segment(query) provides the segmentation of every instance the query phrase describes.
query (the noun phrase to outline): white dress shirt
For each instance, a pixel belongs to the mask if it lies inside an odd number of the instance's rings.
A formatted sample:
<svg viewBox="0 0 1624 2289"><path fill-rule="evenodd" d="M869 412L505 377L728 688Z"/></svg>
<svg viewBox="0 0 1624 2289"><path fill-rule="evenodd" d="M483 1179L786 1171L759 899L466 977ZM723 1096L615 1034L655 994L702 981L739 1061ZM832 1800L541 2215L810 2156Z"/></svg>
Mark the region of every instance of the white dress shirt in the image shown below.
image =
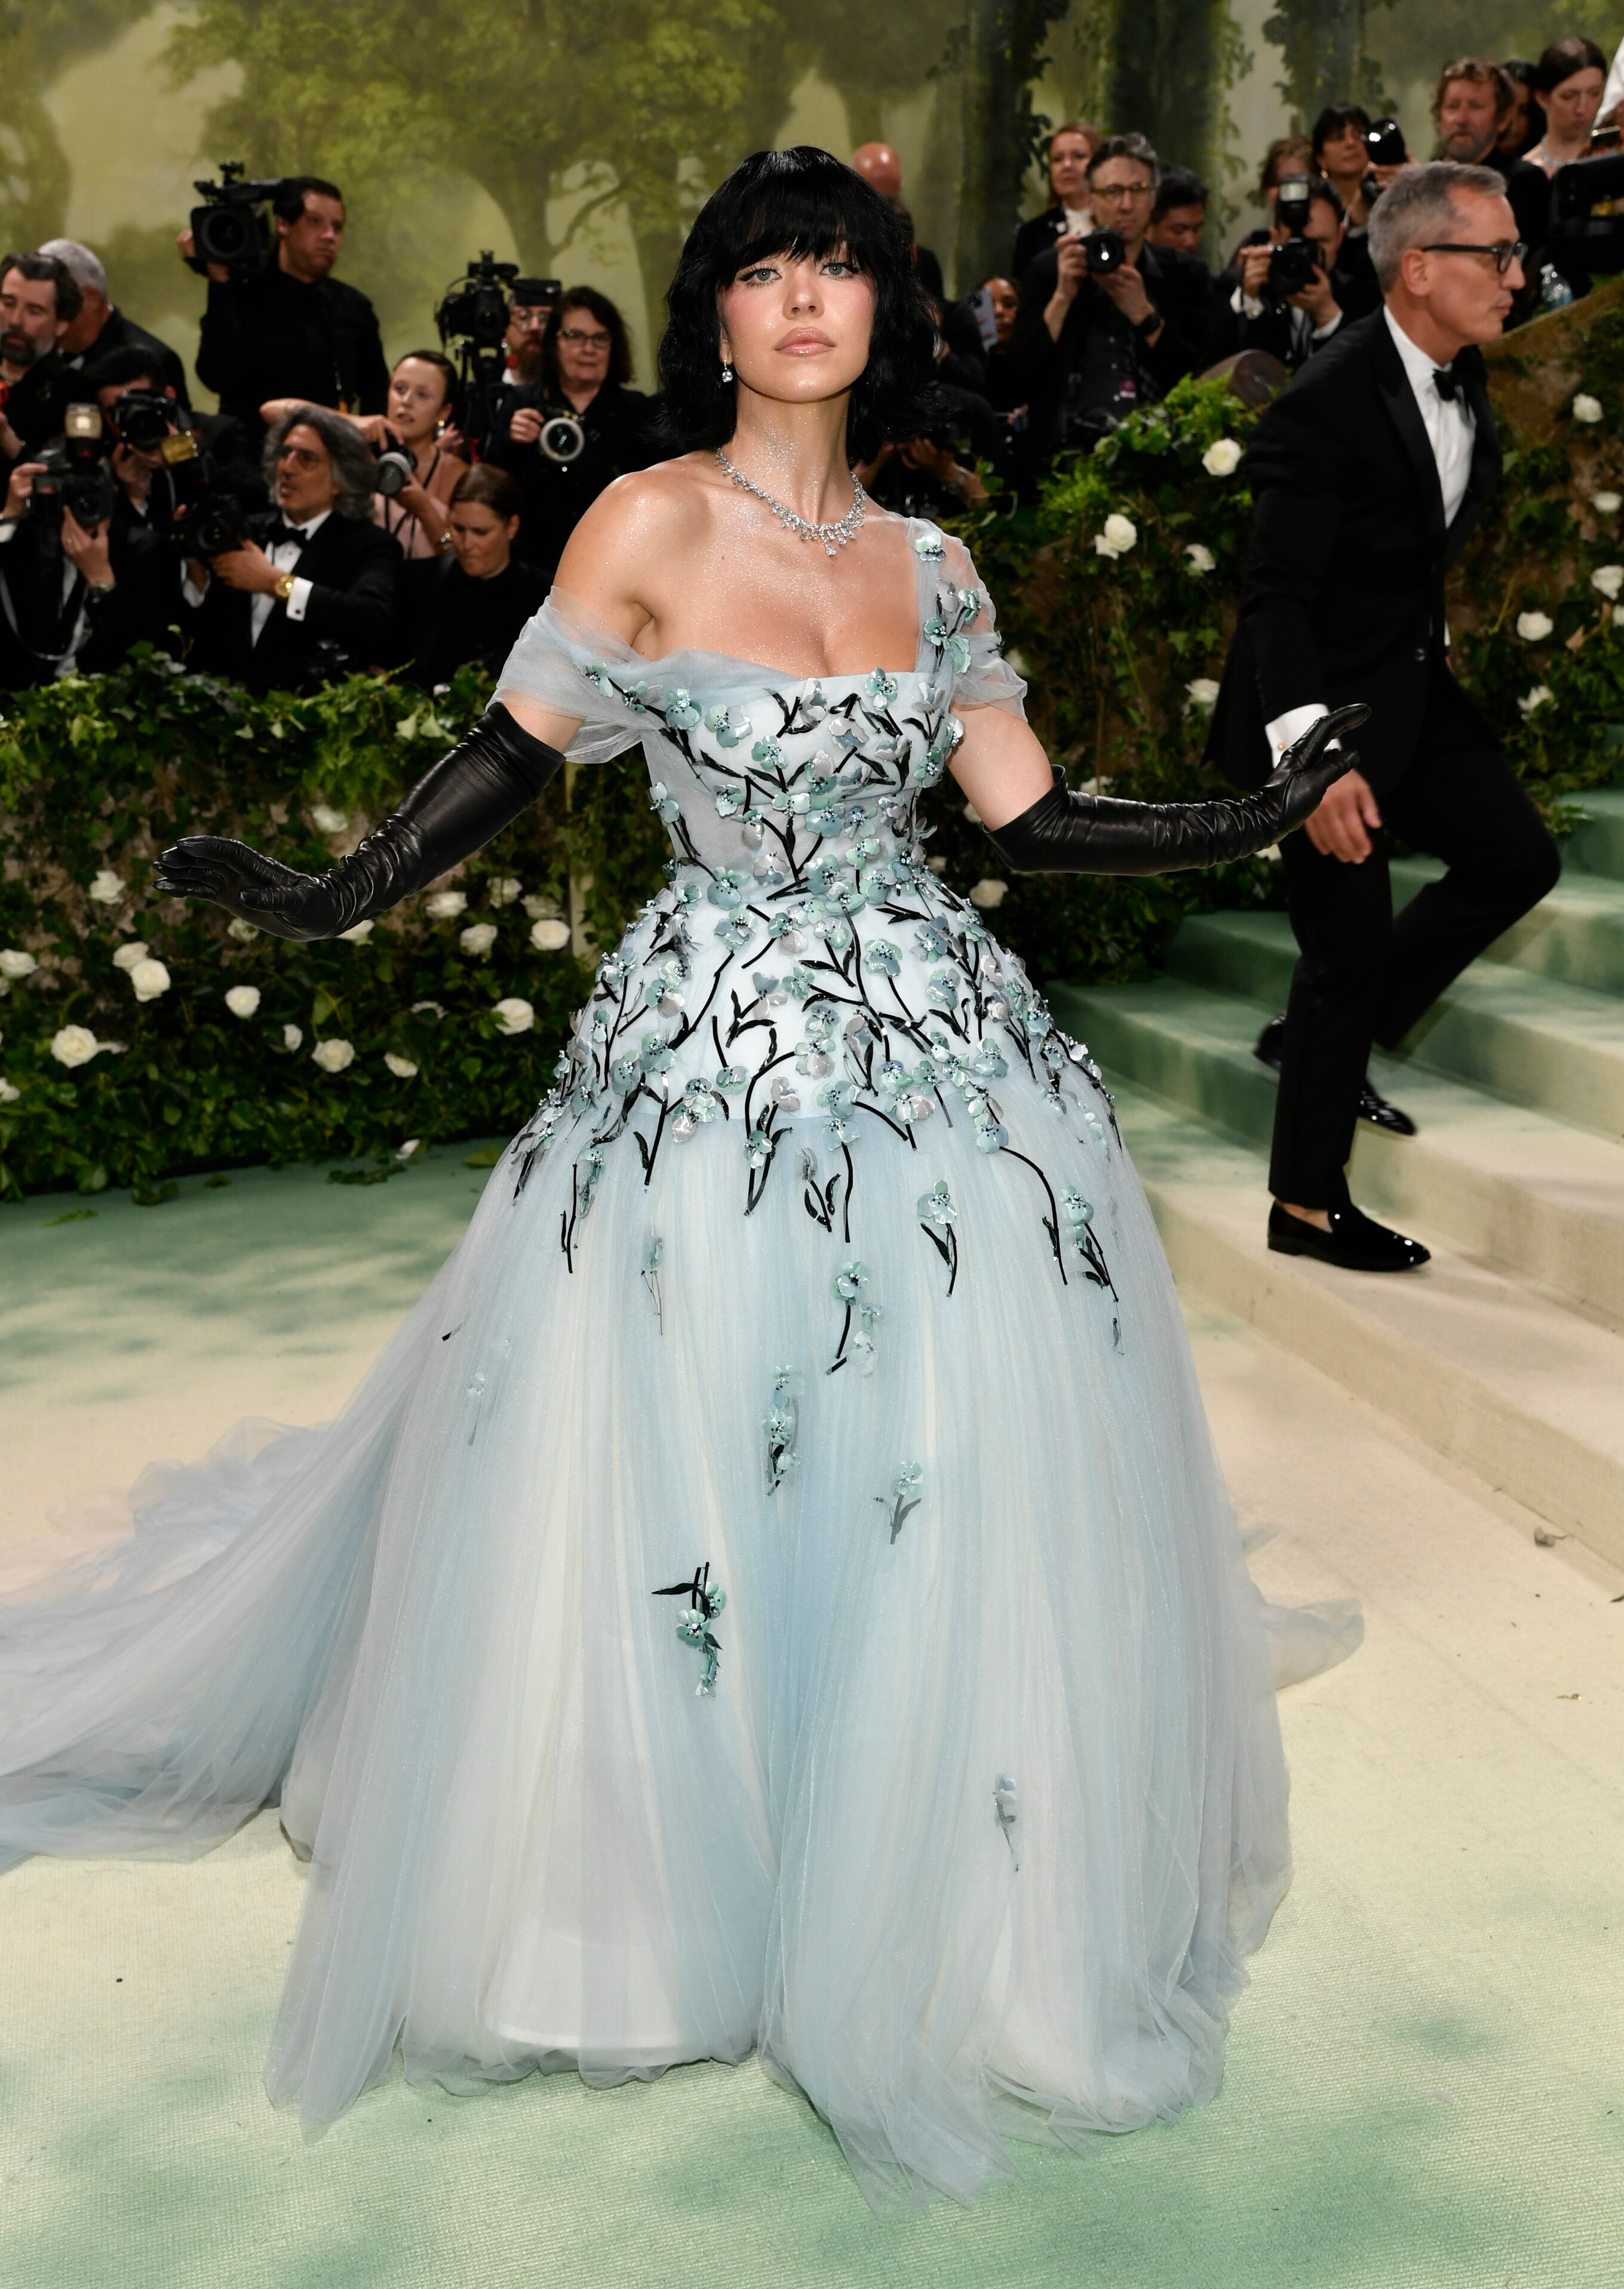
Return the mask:
<svg viewBox="0 0 1624 2289"><path fill-rule="evenodd" d="M1462 392L1447 400L1437 390L1434 378L1442 368L1410 338L1395 319L1389 307L1384 306L1383 316L1398 354L1425 428L1438 477L1446 526L1453 522L1469 487L1475 435L1475 418ZM1325 703L1306 703L1270 721L1265 728L1273 756L1278 757L1328 710Z"/></svg>
<svg viewBox="0 0 1624 2289"><path fill-rule="evenodd" d="M1342 323L1343 314L1340 307L1325 324L1316 324L1309 310L1287 302L1285 307L1294 355L1304 360L1335 334ZM1264 315L1267 306L1261 298L1246 294L1238 284L1231 294L1230 307L1235 314L1254 323Z"/></svg>
<svg viewBox="0 0 1624 2289"><path fill-rule="evenodd" d="M299 538L277 540L265 552L278 572L292 571L305 548L332 512L327 510L301 525L285 519ZM251 645L257 645L277 599L272 593L258 592L251 599ZM307 578L295 578L284 607L288 619L298 622L305 618L313 586ZM194 606L202 604L204 590L195 586L188 570L183 578L183 589L187 601Z"/></svg>

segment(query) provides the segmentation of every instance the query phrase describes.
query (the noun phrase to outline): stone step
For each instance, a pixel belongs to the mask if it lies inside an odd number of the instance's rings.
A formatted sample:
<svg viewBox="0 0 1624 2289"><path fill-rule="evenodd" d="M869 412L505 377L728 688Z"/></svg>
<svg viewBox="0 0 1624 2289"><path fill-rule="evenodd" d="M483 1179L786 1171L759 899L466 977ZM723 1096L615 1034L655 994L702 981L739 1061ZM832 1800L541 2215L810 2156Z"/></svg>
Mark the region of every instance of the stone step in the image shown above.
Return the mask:
<svg viewBox="0 0 1624 2289"><path fill-rule="evenodd" d="M1383 1278L1268 1252L1263 1156L1132 1087L1117 1090L1118 1115L1177 1278L1326 1373L1441 1453L1617 1564L1624 1559L1624 1339L1488 1268L1440 1248L1421 1272Z"/></svg>
<svg viewBox="0 0 1624 2289"><path fill-rule="evenodd" d="M1586 816L1565 840L1564 849L1565 865L1624 881L1624 787L1589 790L1567 800Z"/></svg>
<svg viewBox="0 0 1624 2289"><path fill-rule="evenodd" d="M1498 1099L1424 1067L1373 1057L1373 1079L1417 1121L1420 1134L1403 1139L1359 1123L1349 1172L1354 1196L1368 1212L1429 1242L1445 1242L1474 1261L1524 1280L1607 1327L1624 1331L1624 1146L1566 1125L1534 1109ZM1063 1023L1088 1041L1113 1089L1121 1081L1222 1128L1265 1155L1273 1122L1276 1081L1250 1052L1269 1008L1166 977L1142 985L1110 988L1056 988L1052 1000Z"/></svg>
<svg viewBox="0 0 1624 2289"><path fill-rule="evenodd" d="M1618 998L1498 962L1483 961L1459 977L1411 1034L1395 1061L1446 1072L1502 1097L1616 1139L1624 1135L1624 1005ZM1177 976L1281 1009L1296 955L1288 921L1281 913L1246 912L1190 917L1179 927L1169 951L1169 967Z"/></svg>
<svg viewBox="0 0 1624 2289"><path fill-rule="evenodd" d="M1624 881L1570 868L1554 891L1491 946L1482 957L1613 996L1624 995ZM1445 872L1440 862L1429 858L1392 861L1390 869L1395 905L1405 903L1427 882L1437 879Z"/></svg>

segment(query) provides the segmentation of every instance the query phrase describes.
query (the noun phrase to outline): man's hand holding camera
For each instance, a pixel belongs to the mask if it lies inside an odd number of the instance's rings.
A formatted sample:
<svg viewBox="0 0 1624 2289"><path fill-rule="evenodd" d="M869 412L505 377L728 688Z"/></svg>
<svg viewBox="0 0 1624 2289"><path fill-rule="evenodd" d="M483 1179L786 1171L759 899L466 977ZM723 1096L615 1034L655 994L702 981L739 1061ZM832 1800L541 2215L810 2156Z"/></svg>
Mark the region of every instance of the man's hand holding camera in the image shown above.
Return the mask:
<svg viewBox="0 0 1624 2289"><path fill-rule="evenodd" d="M1341 315L1340 306L1332 289L1322 248L1311 239L1302 242L1314 247L1315 274L1306 285L1283 298L1286 305L1305 311L1318 332ZM1248 305L1263 302L1272 261L1279 247L1289 242L1283 232L1270 241L1241 248L1241 291Z"/></svg>
<svg viewBox="0 0 1624 2289"><path fill-rule="evenodd" d="M87 529L80 523L69 506L63 505L60 538L63 552L92 591L107 593L116 585L109 554L110 527L104 522Z"/></svg>
<svg viewBox="0 0 1624 2289"><path fill-rule="evenodd" d="M1052 336L1057 339L1073 302L1086 283L1090 283L1108 298L1134 328L1154 322L1146 338L1152 339L1162 325L1135 262L1127 259L1106 273L1091 272L1084 237L1068 234L1056 243L1057 275L1055 291L1045 310L1045 321Z"/></svg>
<svg viewBox="0 0 1624 2289"><path fill-rule="evenodd" d="M259 544L249 540L211 559L207 566L193 566L194 584L202 587L211 573L229 588L249 594L274 594L283 576Z"/></svg>

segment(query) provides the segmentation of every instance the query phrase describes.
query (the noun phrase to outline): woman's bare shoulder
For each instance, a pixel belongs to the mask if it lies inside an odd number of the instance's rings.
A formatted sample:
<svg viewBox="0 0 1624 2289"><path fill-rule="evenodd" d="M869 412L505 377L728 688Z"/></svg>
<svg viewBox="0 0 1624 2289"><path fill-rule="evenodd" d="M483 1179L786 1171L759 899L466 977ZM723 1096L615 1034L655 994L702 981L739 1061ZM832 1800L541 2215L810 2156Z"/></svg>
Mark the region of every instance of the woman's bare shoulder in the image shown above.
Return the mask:
<svg viewBox="0 0 1624 2289"><path fill-rule="evenodd" d="M707 456L689 454L621 476L611 483L585 512L571 535L556 576L558 585L617 623L643 601L652 570L692 550L706 532L712 487Z"/></svg>

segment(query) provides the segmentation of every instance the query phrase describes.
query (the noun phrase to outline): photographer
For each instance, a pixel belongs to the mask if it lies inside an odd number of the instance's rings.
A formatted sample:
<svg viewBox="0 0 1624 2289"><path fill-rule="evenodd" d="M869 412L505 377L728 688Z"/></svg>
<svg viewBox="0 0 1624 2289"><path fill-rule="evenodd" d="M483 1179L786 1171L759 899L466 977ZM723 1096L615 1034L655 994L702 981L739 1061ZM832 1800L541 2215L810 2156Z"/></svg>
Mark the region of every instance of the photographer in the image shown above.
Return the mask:
<svg viewBox="0 0 1624 2289"><path fill-rule="evenodd" d="M79 291L62 263L37 251L7 253L0 260L0 379L4 385L4 404L0 404L0 458L13 466L61 430L68 380L59 347L62 334L81 307Z"/></svg>
<svg viewBox="0 0 1624 2289"><path fill-rule="evenodd" d="M167 434L189 433L239 504L245 518L266 508L268 496L259 467L240 423L225 415L196 415L182 406L158 363L147 349L138 345L117 348L85 370L83 386L93 391L113 443L109 464L119 494L113 521L168 532L179 503L176 483L158 443L132 443L121 427L120 407L128 399L155 415L155 398L169 408Z"/></svg>
<svg viewBox="0 0 1624 2289"><path fill-rule="evenodd" d="M72 435L49 442L37 457L20 463L11 471L0 521L0 686L12 690L48 682L68 673L110 670L139 638L160 641L174 595L174 571L153 533L120 526L115 516L117 490L108 470L101 417L97 407L75 402L64 411Z"/></svg>
<svg viewBox="0 0 1624 2289"><path fill-rule="evenodd" d="M1202 365L1211 284L1204 267L1191 256L1146 243L1158 178L1157 156L1142 135L1108 138L1095 152L1088 167L1089 195L1102 227L1086 237L1066 235L1052 249L1035 257L1023 277L1014 352L1029 391L1035 450L1045 457L1063 445L1089 443L1142 403L1159 399L1174 382Z"/></svg>
<svg viewBox="0 0 1624 2289"><path fill-rule="evenodd" d="M1334 290L1333 275L1343 237L1343 209L1333 187L1323 179L1286 178L1278 189L1276 222L1262 243L1244 244L1239 252L1239 279L1214 321L1208 350L1213 363L1244 350L1265 351L1294 371L1333 339L1346 315Z"/></svg>
<svg viewBox="0 0 1624 2289"><path fill-rule="evenodd" d="M1146 239L1150 244L1201 259L1201 243L1205 230L1209 194L1206 185L1191 171L1179 165L1162 169Z"/></svg>
<svg viewBox="0 0 1624 2289"><path fill-rule="evenodd" d="M632 359L625 323L612 301L584 284L567 291L551 313L543 338L540 381L511 391L506 433L496 439L485 458L517 478L523 501L518 553L551 576L578 519L616 476L649 466L656 451L650 435L652 406L649 398L629 387Z"/></svg>
<svg viewBox="0 0 1624 2289"><path fill-rule="evenodd" d="M483 464L466 472L457 485L450 507L450 554L406 564L401 586L406 679L431 690L449 682L459 666L476 660L495 676L523 626L545 602L549 583L543 573L513 555L513 541L520 529L521 495L515 480L501 469Z"/></svg>
<svg viewBox="0 0 1624 2289"><path fill-rule="evenodd" d="M250 276L235 278L222 262L204 265L210 283L196 363L198 378L219 395L220 411L240 419L251 438L264 435L259 409L267 399L285 399L331 409L372 413L385 410L388 379L376 315L367 296L331 275L341 251L345 224L343 200L336 186L316 177L299 177L289 184L290 211L277 211L275 261ZM178 235L182 253L196 266L194 235L190 227Z"/></svg>
<svg viewBox="0 0 1624 2289"><path fill-rule="evenodd" d="M371 519L375 459L354 426L330 410L302 404L273 425L265 446L264 467L276 508L251 520L247 541L203 562L187 559L182 630L194 641L193 665L258 688L302 689L385 662L389 655L399 585L400 548Z"/></svg>
<svg viewBox="0 0 1624 2289"><path fill-rule="evenodd" d="M66 328L57 347L67 367L80 373L116 351L134 347L143 352L160 378L158 386L168 388L183 407L190 404L183 362L175 352L119 310L109 299L106 269L91 249L68 238L58 238L44 243L38 251L60 261L71 275L81 294L81 308Z"/></svg>
<svg viewBox="0 0 1624 2289"><path fill-rule="evenodd" d="M458 380L455 366L442 352L426 349L409 353L397 363L390 377L387 409L384 414L345 414L378 454L401 454L410 471L391 491L376 490L372 506L373 520L396 539L407 559L433 557L449 546L449 505L458 483L471 466L459 451L462 440L456 426ZM267 426L292 411L296 400L269 400L259 410Z"/></svg>

